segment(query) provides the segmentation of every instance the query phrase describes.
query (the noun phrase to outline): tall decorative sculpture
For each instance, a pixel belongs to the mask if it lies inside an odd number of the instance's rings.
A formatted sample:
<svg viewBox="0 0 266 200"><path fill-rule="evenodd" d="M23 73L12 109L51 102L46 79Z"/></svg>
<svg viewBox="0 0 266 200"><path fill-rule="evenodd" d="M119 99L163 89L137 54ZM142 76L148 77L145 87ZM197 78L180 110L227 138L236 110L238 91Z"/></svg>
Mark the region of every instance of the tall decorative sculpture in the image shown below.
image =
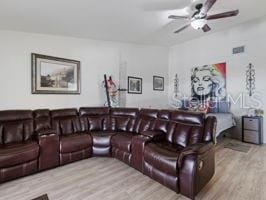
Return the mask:
<svg viewBox="0 0 266 200"><path fill-rule="evenodd" d="M105 106L111 107L110 98L108 87L108 83L107 76L108 75L104 74L104 80L103 84L106 92L107 102L106 100Z"/></svg>
<svg viewBox="0 0 266 200"><path fill-rule="evenodd" d="M103 84L106 91L106 94L107 100L105 104L105 106L112 107L118 107L119 105L118 94L118 90L116 85L112 78L112 76L109 76L108 80L106 75L104 75L104 79Z"/></svg>
<svg viewBox="0 0 266 200"><path fill-rule="evenodd" d="M246 88L250 97L255 93L255 69L254 65L253 65L250 63L247 68L246 73Z"/></svg>
<svg viewBox="0 0 266 200"><path fill-rule="evenodd" d="M179 89L179 79L177 74L175 74L173 81L174 84L172 85L174 86L173 90L173 94L171 98L170 102L169 102L171 107L177 109L175 108L180 108L182 106L181 102L182 104L181 99L182 99Z"/></svg>

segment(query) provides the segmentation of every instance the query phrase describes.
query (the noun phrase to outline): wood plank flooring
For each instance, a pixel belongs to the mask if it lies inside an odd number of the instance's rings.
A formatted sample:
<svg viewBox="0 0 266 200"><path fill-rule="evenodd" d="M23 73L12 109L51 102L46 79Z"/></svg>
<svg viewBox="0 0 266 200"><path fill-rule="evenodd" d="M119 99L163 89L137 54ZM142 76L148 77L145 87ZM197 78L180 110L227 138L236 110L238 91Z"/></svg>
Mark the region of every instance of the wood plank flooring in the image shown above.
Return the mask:
<svg viewBox="0 0 266 200"><path fill-rule="evenodd" d="M0 185L0 200L30 200L34 198L47 193L50 200L186 200L188 199L170 190L123 163L112 158L92 158L61 167L16 180ZM223 145L232 139L222 139L216 147L216 172L213 178L197 197L197 199L204 200L266 200L266 146L257 146L253 145L249 153L243 153L223 148Z"/></svg>

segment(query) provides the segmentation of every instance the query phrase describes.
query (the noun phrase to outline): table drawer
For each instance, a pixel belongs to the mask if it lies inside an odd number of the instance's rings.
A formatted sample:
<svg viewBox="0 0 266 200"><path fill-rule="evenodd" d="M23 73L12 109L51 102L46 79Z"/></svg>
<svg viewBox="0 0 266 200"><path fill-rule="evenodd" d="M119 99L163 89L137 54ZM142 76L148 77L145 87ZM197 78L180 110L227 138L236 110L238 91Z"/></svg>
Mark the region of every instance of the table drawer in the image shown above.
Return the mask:
<svg viewBox="0 0 266 200"><path fill-rule="evenodd" d="M259 129L259 119L249 118L244 118L244 129L253 130L258 131Z"/></svg>
<svg viewBox="0 0 266 200"><path fill-rule="evenodd" d="M244 141L247 142L258 144L260 143L259 138L259 133L256 131L252 131L244 130Z"/></svg>

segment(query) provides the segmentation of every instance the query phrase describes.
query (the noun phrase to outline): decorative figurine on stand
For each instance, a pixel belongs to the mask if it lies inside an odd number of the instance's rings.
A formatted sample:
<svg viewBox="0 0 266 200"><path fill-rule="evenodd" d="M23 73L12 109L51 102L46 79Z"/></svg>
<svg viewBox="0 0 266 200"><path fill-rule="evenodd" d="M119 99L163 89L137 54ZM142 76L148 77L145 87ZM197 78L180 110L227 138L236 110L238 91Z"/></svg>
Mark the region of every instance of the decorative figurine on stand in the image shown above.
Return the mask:
<svg viewBox="0 0 266 200"><path fill-rule="evenodd" d="M103 83L106 90L107 102L106 101L105 106L112 107L118 107L119 105L118 94L118 90L116 85L111 76L110 75L108 80L106 75L104 75L104 81Z"/></svg>

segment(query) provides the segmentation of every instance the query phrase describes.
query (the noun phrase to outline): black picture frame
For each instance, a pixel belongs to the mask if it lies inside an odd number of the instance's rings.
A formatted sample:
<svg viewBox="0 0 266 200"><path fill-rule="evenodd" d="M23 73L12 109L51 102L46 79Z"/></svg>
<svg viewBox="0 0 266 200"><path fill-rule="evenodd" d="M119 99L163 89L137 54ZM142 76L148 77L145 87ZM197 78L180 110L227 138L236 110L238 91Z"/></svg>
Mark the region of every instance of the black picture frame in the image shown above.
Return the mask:
<svg viewBox="0 0 266 200"><path fill-rule="evenodd" d="M128 93L131 94L142 94L142 78L138 77L128 76Z"/></svg>
<svg viewBox="0 0 266 200"><path fill-rule="evenodd" d="M153 90L158 91L164 91L164 77L160 76L153 76Z"/></svg>
<svg viewBox="0 0 266 200"><path fill-rule="evenodd" d="M63 58L32 53L31 56L32 78L32 94L81 94L80 65L80 61Z"/></svg>

